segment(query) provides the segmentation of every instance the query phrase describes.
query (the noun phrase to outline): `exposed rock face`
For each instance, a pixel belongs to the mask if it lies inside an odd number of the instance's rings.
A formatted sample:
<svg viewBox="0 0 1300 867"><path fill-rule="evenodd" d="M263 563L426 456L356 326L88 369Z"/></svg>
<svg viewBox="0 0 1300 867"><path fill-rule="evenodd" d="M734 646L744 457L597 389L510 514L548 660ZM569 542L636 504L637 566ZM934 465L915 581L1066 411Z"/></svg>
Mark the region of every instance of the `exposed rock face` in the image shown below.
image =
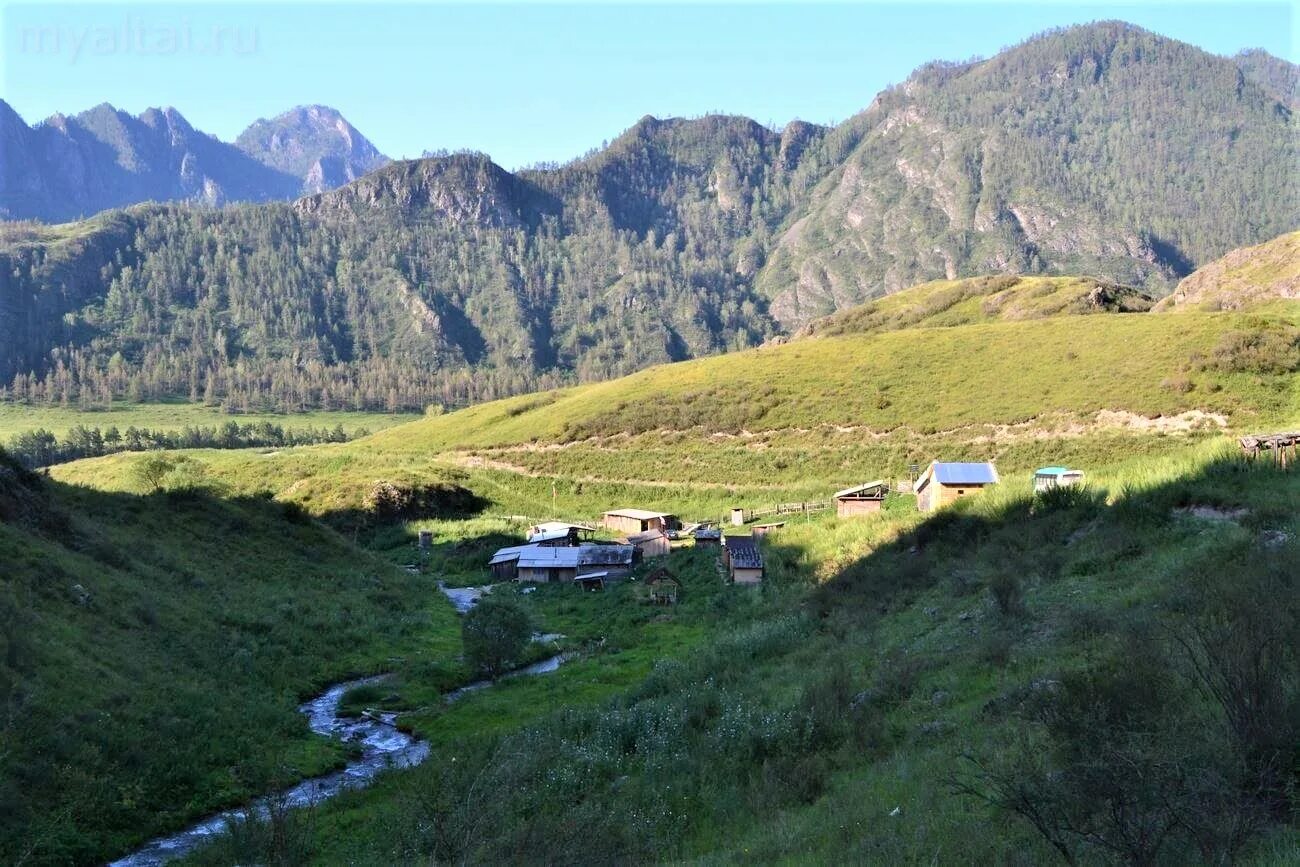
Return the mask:
<svg viewBox="0 0 1300 867"><path fill-rule="evenodd" d="M818 163L829 166L768 256L757 284L779 322L789 328L850 305L929 279L951 279L989 273L1084 273L1161 291L1212 255L1292 229L1300 220L1300 184L1294 172L1258 173L1260 165L1295 165L1300 156L1287 99L1294 89L1295 67L1268 55L1226 59L1121 23L1109 22L1048 33L982 62L928 65L826 136ZM1235 213L1243 200L1268 202L1258 235L1245 219L1208 233L1195 228L1208 212ZM1200 191L1192 196L1175 192L1183 187ZM1221 172L1240 179L1224 185ZM1195 88L1173 84L1195 80Z"/></svg>
<svg viewBox="0 0 1300 867"><path fill-rule="evenodd" d="M531 221L531 211L542 195L528 184L483 156L466 154L447 157L394 163L343 188L301 199L293 206L300 214L350 216L363 211L381 211L416 214L425 219L444 220L453 225L469 225L489 228L520 227Z"/></svg>
<svg viewBox="0 0 1300 867"><path fill-rule="evenodd" d="M388 163L388 159L337 111L325 106L313 105L293 109L269 120L259 119L237 138L236 146L259 161L278 170L304 179L303 192L310 194L336 188Z"/></svg>
<svg viewBox="0 0 1300 867"><path fill-rule="evenodd" d="M57 114L30 128L11 107L0 100L0 218L34 218L50 221L63 221L145 201L189 201L216 206L231 201L259 202L290 199L306 191L313 192L340 186L387 160L336 112L320 107L296 110L263 125L278 123L278 148L235 147L195 129L177 110L152 108L135 117L105 103L73 117ZM285 119L301 115L300 124Z"/></svg>

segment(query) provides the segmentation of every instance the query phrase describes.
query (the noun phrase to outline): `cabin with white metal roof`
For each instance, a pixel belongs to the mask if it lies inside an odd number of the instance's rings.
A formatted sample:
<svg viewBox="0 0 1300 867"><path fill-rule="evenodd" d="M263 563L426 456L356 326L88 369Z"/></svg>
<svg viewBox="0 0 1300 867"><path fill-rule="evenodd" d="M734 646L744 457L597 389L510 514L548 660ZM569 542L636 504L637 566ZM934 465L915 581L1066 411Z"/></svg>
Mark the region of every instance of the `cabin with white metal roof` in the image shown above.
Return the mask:
<svg viewBox="0 0 1300 867"><path fill-rule="evenodd" d="M964 497L979 493L1000 481L999 473L991 462L941 462L935 461L921 474L914 486L918 507L923 512L933 511Z"/></svg>
<svg viewBox="0 0 1300 867"><path fill-rule="evenodd" d="M535 543L498 549L489 563L494 579L537 582L574 581L578 576L597 571L604 571L611 577L625 574L633 568L634 548L630 545L609 545L585 544L578 546L552 547Z"/></svg>

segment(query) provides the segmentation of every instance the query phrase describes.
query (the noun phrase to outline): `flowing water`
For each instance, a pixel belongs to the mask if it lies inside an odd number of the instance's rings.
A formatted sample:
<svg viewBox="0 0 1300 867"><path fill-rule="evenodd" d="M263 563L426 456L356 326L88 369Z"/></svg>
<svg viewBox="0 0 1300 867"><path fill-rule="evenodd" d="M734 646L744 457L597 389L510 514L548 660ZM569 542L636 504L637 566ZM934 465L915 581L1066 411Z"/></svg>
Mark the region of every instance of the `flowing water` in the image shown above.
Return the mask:
<svg viewBox="0 0 1300 867"><path fill-rule="evenodd" d="M430 744L395 728L396 714L388 713L358 718L339 716L339 707L343 696L353 688L382 682L386 676L380 675L336 684L317 697L301 705L297 710L307 716L309 727L314 733L359 746L361 753L341 770L306 780L274 796L257 800L250 805L216 814L181 832L154 840L132 854L112 863L109 867L155 867L188 854L216 835L225 833L230 824L268 815L271 804L295 808L313 805L347 790L366 786L383 770L415 766L430 755ZM447 588L439 586L459 613L466 613L491 587ZM570 657L562 653L507 674L505 679L553 672ZM484 680L471 683L445 695L447 703L453 702L472 692L491 687L495 681ZM564 636L553 633L533 635L533 641L552 642Z"/></svg>

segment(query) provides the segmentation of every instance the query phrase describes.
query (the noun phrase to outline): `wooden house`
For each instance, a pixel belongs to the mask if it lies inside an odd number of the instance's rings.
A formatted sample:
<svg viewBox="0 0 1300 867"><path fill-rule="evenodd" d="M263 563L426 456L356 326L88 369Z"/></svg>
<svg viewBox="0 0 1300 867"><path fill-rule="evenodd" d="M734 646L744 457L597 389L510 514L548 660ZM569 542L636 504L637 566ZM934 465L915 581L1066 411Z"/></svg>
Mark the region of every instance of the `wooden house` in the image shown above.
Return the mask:
<svg viewBox="0 0 1300 867"><path fill-rule="evenodd" d="M931 463L918 479L914 487L919 510L927 512L932 511L966 496L979 493L986 488L999 482L1000 478L994 464L986 462L961 462L949 463L936 461Z"/></svg>
<svg viewBox="0 0 1300 867"><path fill-rule="evenodd" d="M758 540L753 536L728 536L724 538L723 559L728 571L728 577L733 583L746 584L756 584L761 582L764 576L764 567Z"/></svg>
<svg viewBox="0 0 1300 867"><path fill-rule="evenodd" d="M678 522L675 516L671 514L630 508L607 511L602 518L602 527L625 534L642 533L651 530L659 530L665 532L678 528Z"/></svg>
<svg viewBox="0 0 1300 867"><path fill-rule="evenodd" d="M489 563L494 579L537 582L572 581L579 576L599 571L610 577L626 574L633 566L634 550L631 545L607 545L585 544L577 547L569 546L556 547L529 544L499 549Z"/></svg>
<svg viewBox="0 0 1300 867"><path fill-rule="evenodd" d="M847 518L878 513L881 509L889 487L887 482L880 479L836 492L832 497L836 506L837 518Z"/></svg>
<svg viewBox="0 0 1300 867"><path fill-rule="evenodd" d="M638 557L643 558L669 555L671 548L670 540L664 531L657 529L653 529L640 533L629 534L623 541L631 545L637 550Z"/></svg>
<svg viewBox="0 0 1300 867"><path fill-rule="evenodd" d="M1054 466L1040 468L1035 471L1033 485L1035 493L1040 493L1058 487L1066 487L1083 484L1085 477L1083 471Z"/></svg>
<svg viewBox="0 0 1300 867"><path fill-rule="evenodd" d="M782 521L755 525L752 528L752 535L756 537L764 536L785 526L786 522Z"/></svg>

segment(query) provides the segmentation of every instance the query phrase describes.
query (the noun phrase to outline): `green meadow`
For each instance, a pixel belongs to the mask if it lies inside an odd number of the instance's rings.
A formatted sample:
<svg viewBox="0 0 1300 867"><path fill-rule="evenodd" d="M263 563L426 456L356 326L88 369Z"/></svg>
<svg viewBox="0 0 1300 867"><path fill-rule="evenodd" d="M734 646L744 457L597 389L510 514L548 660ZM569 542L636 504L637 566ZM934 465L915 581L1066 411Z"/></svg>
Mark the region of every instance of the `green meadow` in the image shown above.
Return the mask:
<svg viewBox="0 0 1300 867"><path fill-rule="evenodd" d="M576 854L589 863L1047 863L1293 863L1299 852L1288 751L1297 743L1300 489L1296 474L1242 459L1234 435L1300 424L1292 312L1062 315L825 335L413 420L347 443L281 449L193 450L165 455L170 471L151 481L141 471L150 455L119 454L52 467L47 479L9 468L0 477L4 625L0 857L37 863L108 860L153 835L346 760L347 747L310 737L296 704L331 681L382 672L386 682L346 698L351 711L380 706L432 745L430 760L316 807L245 824L190 858L191 863L516 863ZM898 494L873 518L796 517L763 541L767 576L758 588L726 585L715 552L686 543L601 593L560 585L496 587L554 639L530 647L525 662L564 652L569 660L549 675L508 678L449 703L448 693L476 679L463 658L458 618L437 587L487 583L486 559L539 518L593 519L617 505L657 508L694 520L717 520L731 508L825 499L833 489L874 478L900 478L932 459L996 459L1003 484L932 516ZM1034 466L1064 462L1088 471L1087 487L1037 498L1030 494ZM641 577L664 564L683 584L679 605L650 605ZM1245 678L1249 700L1217 685Z"/></svg>

